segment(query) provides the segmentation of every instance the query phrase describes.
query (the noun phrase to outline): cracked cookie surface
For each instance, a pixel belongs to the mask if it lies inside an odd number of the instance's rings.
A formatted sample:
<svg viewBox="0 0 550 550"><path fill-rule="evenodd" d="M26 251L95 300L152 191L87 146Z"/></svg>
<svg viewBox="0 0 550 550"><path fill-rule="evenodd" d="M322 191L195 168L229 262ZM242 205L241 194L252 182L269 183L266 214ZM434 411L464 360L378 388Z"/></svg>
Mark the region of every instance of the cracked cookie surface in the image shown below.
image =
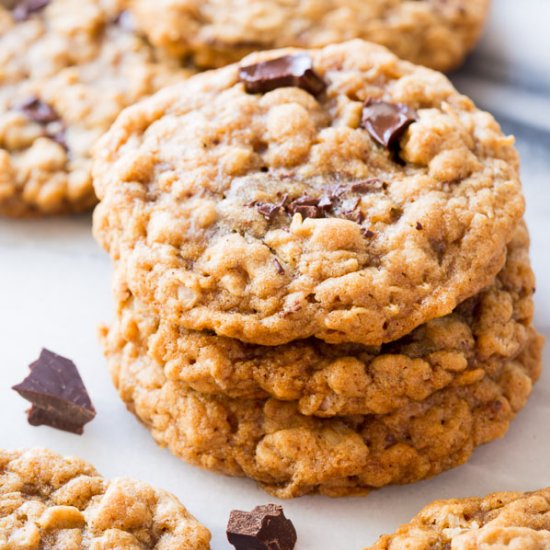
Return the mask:
<svg viewBox="0 0 550 550"><path fill-rule="evenodd" d="M447 70L457 66L477 40L487 13L490 0L305 0L202 0L164 0L154 3L149 0L133 0L131 7L142 27L156 45L177 56L192 56L199 65L212 67L236 61L251 51L291 46L300 47L317 47L357 38L373 41L386 46L405 59L441 70Z"/></svg>
<svg viewBox="0 0 550 550"><path fill-rule="evenodd" d="M265 93L246 94L236 65L198 75L124 111L98 146L94 171L96 190L102 201L95 213L95 235L117 262L126 264L129 290L144 304L187 329L206 330L254 344L275 345L314 336L330 343L354 342L373 346L399 338L426 321L449 314L457 305L491 283L504 263L506 249L524 209L513 138L505 137L491 115L478 110L469 99L459 94L442 74L401 61L385 49L359 40L308 52L315 72L327 83L327 91L315 97L298 87L279 88ZM400 157L378 144L362 124L365 102L370 98L409 109L416 114L397 142ZM297 53L286 50L252 55L242 65Z"/></svg>
<svg viewBox="0 0 550 550"><path fill-rule="evenodd" d="M115 279L119 304L116 321L106 335L108 346L118 347L118 341L130 340L137 330L148 342L150 357L187 388L208 394L249 399L271 397L286 401L297 401L299 413L324 417L357 414L386 414L415 401L422 401L442 388L470 383L500 369L502 364L514 358L525 346L530 337L535 283L529 260L529 239L525 226L521 223L508 247L506 265L491 286L459 306L450 314L422 325L401 340L379 347L340 344L332 345L314 339L273 347L244 344L240 341L180 328L153 315L128 292L124 273L119 272Z"/></svg>
<svg viewBox="0 0 550 550"><path fill-rule="evenodd" d="M400 527L395 534L383 536L369 550L399 550L405 548L412 550L435 550L446 547L450 550L505 549L541 550L550 547L550 488L526 493L514 492L504 492L492 494L482 498L453 499L436 501L427 506L407 524Z"/></svg>
<svg viewBox="0 0 550 550"><path fill-rule="evenodd" d="M19 217L70 213L89 210L96 202L91 179L91 148L123 108L159 89L162 85L178 81L186 73L175 63L158 59L151 46L130 28L120 0L52 0L34 4L43 6L28 13L22 8L24 2L0 3L0 215Z"/></svg>
<svg viewBox="0 0 550 550"><path fill-rule="evenodd" d="M72 457L64 457L45 449L31 449L22 451L0 450L0 548L34 550L67 550L121 548L132 550L210 550L210 533L182 505L176 497L165 491L156 489L143 482L126 478L104 479L88 462Z"/></svg>

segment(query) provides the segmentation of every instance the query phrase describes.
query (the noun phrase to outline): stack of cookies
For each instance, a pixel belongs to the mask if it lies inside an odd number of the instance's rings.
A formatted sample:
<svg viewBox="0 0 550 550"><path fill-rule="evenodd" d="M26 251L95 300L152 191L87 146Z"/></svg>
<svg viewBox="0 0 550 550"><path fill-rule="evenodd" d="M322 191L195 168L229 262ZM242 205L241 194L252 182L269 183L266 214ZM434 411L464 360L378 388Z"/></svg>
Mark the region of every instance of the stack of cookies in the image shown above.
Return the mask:
<svg viewBox="0 0 550 550"><path fill-rule="evenodd" d="M94 232L115 263L116 320L102 335L115 386L130 410L150 429L157 442L188 462L222 473L252 477L276 497L295 497L312 491L335 496L363 493L388 484L414 482L466 462L475 447L501 436L527 400L539 372L541 339L532 327L534 280L530 266L517 152L493 118L457 92L443 75L400 59L382 47L358 40L311 50L286 49L253 54L234 65L197 75L125 110L97 146L93 182L101 202L95 212Z"/></svg>

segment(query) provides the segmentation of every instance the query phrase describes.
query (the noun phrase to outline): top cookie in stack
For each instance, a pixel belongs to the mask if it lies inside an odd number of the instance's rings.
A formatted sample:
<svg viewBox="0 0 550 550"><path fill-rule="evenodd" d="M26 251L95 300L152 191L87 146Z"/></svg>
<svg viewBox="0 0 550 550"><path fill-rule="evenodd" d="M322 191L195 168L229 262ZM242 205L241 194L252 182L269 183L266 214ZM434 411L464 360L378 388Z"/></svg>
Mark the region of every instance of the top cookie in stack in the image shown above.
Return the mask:
<svg viewBox="0 0 550 550"><path fill-rule="evenodd" d="M140 26L154 44L175 56L190 56L198 66L210 68L237 61L245 55L254 51L292 46L304 48L318 47L353 39L360 38L384 45L402 58L443 71L456 67L473 46L478 38L489 7L489 0L306 0L162 0L154 2L147 0L131 0L130 5Z"/></svg>
<svg viewBox="0 0 550 550"><path fill-rule="evenodd" d="M103 338L114 382L129 408L149 427L158 442L186 460L223 473L253 477L275 495L288 498L314 491L337 496L425 478L466 461L475 447L504 434L512 417L524 406L539 373L541 341L532 326L534 279L529 265L527 232L522 221L524 205L513 138L504 136L495 120L457 92L443 75L398 59L385 49L359 40L315 50L289 49L253 54L236 65L195 76L125 110L97 147L93 181L101 201L94 218L95 235L115 261L117 318Z"/></svg>
<svg viewBox="0 0 550 550"><path fill-rule="evenodd" d="M106 249L132 271L129 284L132 293L187 329L203 330L261 345L276 345L313 336L331 343L354 342L372 346L397 339L428 320L450 313L459 303L487 286L504 264L506 246L524 211L514 139L503 136L493 117L478 110L440 74L401 61L382 48L358 41L306 53L289 50L255 55L236 65L198 76L124 112L97 150L96 189L103 202L96 215L96 233Z"/></svg>

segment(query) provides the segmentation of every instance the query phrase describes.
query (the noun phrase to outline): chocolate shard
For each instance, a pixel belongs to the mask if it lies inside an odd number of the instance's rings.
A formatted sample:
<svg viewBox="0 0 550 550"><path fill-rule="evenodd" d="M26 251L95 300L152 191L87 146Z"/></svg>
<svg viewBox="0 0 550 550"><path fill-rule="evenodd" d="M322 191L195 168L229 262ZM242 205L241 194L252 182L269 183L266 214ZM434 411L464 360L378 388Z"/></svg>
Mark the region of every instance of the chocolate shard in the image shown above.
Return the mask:
<svg viewBox="0 0 550 550"><path fill-rule="evenodd" d="M96 413L83 382L77 369L73 362L48 350L43 349L38 360L30 365L30 373L23 381L12 388L33 405L28 412L28 420L31 425L46 425L69 432L81 434L83 430L83 426L94 418Z"/></svg>
<svg viewBox="0 0 550 550"><path fill-rule="evenodd" d="M13 9L12 14L16 21L24 21L28 19L31 15L40 11L48 5L50 0L22 0L17 3Z"/></svg>
<svg viewBox="0 0 550 550"><path fill-rule="evenodd" d="M314 198L307 196L303 196L291 202L287 207L287 211L292 215L297 213L301 214L303 218L321 218L326 217L327 211L331 209L326 203L323 197L319 198Z"/></svg>
<svg viewBox="0 0 550 550"><path fill-rule="evenodd" d="M389 103L384 101L371 99L366 102L363 108L362 119L362 127L366 129L374 140L387 149L395 150L398 145L398 141L410 124L417 120L417 114L415 110L403 104L397 103L398 104Z"/></svg>
<svg viewBox="0 0 550 550"><path fill-rule="evenodd" d="M370 178L358 181L351 184L350 189L352 192L357 193L364 194L376 191L382 190L385 185L383 181L377 178Z"/></svg>
<svg viewBox="0 0 550 550"><path fill-rule="evenodd" d="M231 511L227 529L227 539L237 550L294 550L297 538L296 531L291 521L285 517L282 507L273 503L261 506L257 506L250 512L235 510Z"/></svg>
<svg viewBox="0 0 550 550"><path fill-rule="evenodd" d="M284 275L285 273L285 271L282 265L278 259L276 258L274 258L274 263L277 271L280 275Z"/></svg>
<svg viewBox="0 0 550 550"><path fill-rule="evenodd" d="M39 98L34 96L17 106L17 109L23 113L27 118L39 124L44 127L44 136L59 144L67 151L69 150L66 138L66 129L63 124L59 115L53 107Z"/></svg>
<svg viewBox="0 0 550 550"><path fill-rule="evenodd" d="M39 124L44 125L60 120L60 118L56 111L47 103L37 97L33 96L19 105L18 108L27 118Z"/></svg>
<svg viewBox="0 0 550 550"><path fill-rule="evenodd" d="M119 12L113 23L117 25L122 29L128 32L136 32L136 25L131 13L126 10Z"/></svg>
<svg viewBox="0 0 550 550"><path fill-rule="evenodd" d="M294 54L251 65L241 67L239 72L240 80L244 83L245 89L248 93L265 93L283 87L298 87L316 96L322 93L326 88L326 82L313 70L313 62L310 56L306 54Z"/></svg>
<svg viewBox="0 0 550 550"><path fill-rule="evenodd" d="M253 204L255 207L262 216L268 221L273 221L276 216L279 212L283 206L277 204L271 203L266 203L258 202Z"/></svg>

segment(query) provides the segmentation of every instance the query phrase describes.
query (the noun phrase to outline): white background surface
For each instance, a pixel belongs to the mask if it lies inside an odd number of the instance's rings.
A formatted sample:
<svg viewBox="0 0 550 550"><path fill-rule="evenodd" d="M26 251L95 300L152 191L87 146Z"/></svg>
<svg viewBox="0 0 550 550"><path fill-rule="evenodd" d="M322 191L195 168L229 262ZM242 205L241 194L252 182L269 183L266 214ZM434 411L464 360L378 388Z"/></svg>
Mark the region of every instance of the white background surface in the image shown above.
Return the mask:
<svg viewBox="0 0 550 550"><path fill-rule="evenodd" d="M150 436L124 408L111 385L96 338L96 325L111 318L110 262L90 237L90 217L76 219L14 222L0 219L0 446L8 448L46 446L63 454L76 454L92 462L105 476L133 476L174 492L213 533L213 549L227 549L225 526L231 508L249 509L258 504L274 501L248 480L226 478L188 466L157 447ZM453 77L460 89L497 114L506 131L516 133L523 160L523 178L528 204L527 216L533 238L532 255L537 276L537 327L550 338L550 96L550 0L495 0L492 17L484 41L465 69ZM335 500L314 495L283 503L299 534L298 550L358 550L374 542L379 534L393 531L400 523L408 521L423 505L436 498L476 495L498 490L526 490L550 485L550 405L550 373L545 371L529 403L504 439L478 449L468 464L429 481L381 490L368 496ZM28 364L37 357L42 346L73 359L79 367L99 415L80 437L46 428L29 427L24 412L28 404L9 388L26 376ZM550 371L550 355L547 350L544 361Z"/></svg>

